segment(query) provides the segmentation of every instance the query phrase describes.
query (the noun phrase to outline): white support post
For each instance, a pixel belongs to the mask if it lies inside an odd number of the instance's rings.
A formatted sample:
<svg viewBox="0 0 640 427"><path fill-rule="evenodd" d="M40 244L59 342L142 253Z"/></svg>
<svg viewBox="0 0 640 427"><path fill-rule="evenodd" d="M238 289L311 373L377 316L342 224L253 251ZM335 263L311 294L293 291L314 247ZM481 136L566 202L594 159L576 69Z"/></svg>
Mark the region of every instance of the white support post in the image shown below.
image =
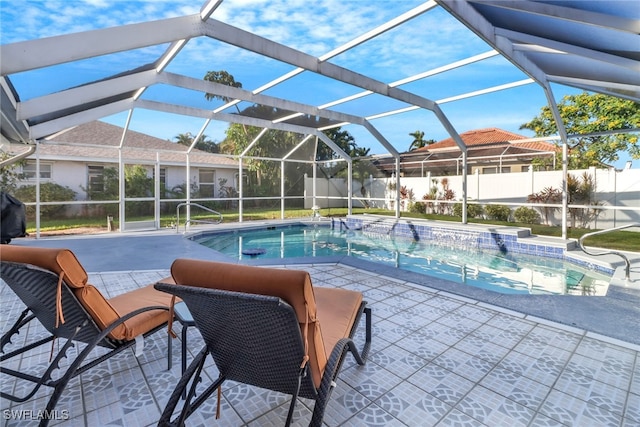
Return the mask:
<svg viewBox="0 0 640 427"><path fill-rule="evenodd" d="M545 81L543 86L550 108L555 120L558 133L562 142L562 226L562 239L567 239L567 225L568 203L568 141L566 129L563 121L560 115L557 104L554 98L552 89L548 81Z"/></svg>
<svg viewBox="0 0 640 427"><path fill-rule="evenodd" d="M317 167L318 169L317 160L318 138L316 135L315 141L314 156L314 160L312 166L312 206L318 206L317 203Z"/></svg>
<svg viewBox="0 0 640 427"><path fill-rule="evenodd" d="M281 159L281 186L280 190L281 206L281 219L285 219L285 165L285 161Z"/></svg>
<svg viewBox="0 0 640 427"><path fill-rule="evenodd" d="M122 147L118 148L119 182L119 196L118 194L119 202L119 231L123 232L125 228L125 180L124 161L122 155Z"/></svg>
<svg viewBox="0 0 640 427"><path fill-rule="evenodd" d="M160 181L160 159L159 152L157 152L156 155L155 173L154 174L155 177L154 182L154 204L155 226L156 230L160 230L160 194L161 190Z"/></svg>
<svg viewBox="0 0 640 427"><path fill-rule="evenodd" d="M462 175L462 224L467 224L467 202L468 198L467 191L468 183L467 178L467 152L465 149L462 153L462 162L463 166Z"/></svg>
<svg viewBox="0 0 640 427"><path fill-rule="evenodd" d="M239 157L238 161L239 169L238 193L239 198L238 203L239 215L238 220L240 223L243 222L243 187L244 189L243 180L243 158Z"/></svg>
<svg viewBox="0 0 640 427"><path fill-rule="evenodd" d="M371 205L375 204L370 200L374 197L374 178L372 174L370 174L369 177L369 187L368 196L369 202L368 202L370 207L374 207Z"/></svg>
<svg viewBox="0 0 640 427"><path fill-rule="evenodd" d="M186 157L186 203L185 228L185 232L188 223L190 222L190 217L191 187L191 179L190 175L191 171L190 162L190 154L187 150ZM180 225L176 223L177 231Z"/></svg>
<svg viewBox="0 0 640 427"><path fill-rule="evenodd" d="M535 185L534 176L534 169L533 165L530 165L528 170L529 174L530 184L530 189L529 194L533 194L535 192L534 189Z"/></svg>
<svg viewBox="0 0 640 427"><path fill-rule="evenodd" d="M41 195L40 190L40 154L39 143L36 146L36 238L40 238L40 229L41 225L40 220L41 220L40 198Z"/></svg>
<svg viewBox="0 0 640 427"><path fill-rule="evenodd" d="M314 162L312 172L312 206L317 206L317 163Z"/></svg>
<svg viewBox="0 0 640 427"><path fill-rule="evenodd" d="M348 214L352 216L352 207L353 203L352 188L353 188L352 183L353 179L352 174L352 160L350 157L348 160L348 179L347 183L348 197Z"/></svg>
<svg viewBox="0 0 640 427"><path fill-rule="evenodd" d="M395 218L400 218L400 184L401 186L400 179L400 158L396 156L395 161L395 172L396 186L395 191L396 189L395 200Z"/></svg>

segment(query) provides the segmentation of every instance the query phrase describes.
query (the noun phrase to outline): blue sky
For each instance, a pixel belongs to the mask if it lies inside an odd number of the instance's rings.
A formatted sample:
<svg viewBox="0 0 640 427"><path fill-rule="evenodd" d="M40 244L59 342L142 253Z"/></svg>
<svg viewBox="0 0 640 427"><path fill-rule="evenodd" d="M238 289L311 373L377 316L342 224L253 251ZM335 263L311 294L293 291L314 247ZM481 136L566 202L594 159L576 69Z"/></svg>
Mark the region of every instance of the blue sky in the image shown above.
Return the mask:
<svg viewBox="0 0 640 427"><path fill-rule="evenodd" d="M424 3L414 0L269 0L224 0L211 17L315 56L319 56ZM440 8L436 7L409 22L330 60L334 63L386 83L391 83L490 50L489 46ZM203 3L199 0L181 1L72 0L0 1L1 37L2 44L69 33L198 13ZM527 136L533 136L532 132L518 128L538 114L547 101L539 85L532 83L490 94L441 104L442 109L458 132L490 127L497 127ZM253 90L293 69L292 66L206 38L191 39L166 70L200 79L208 70L227 70L248 90ZM167 44L26 72L11 77L23 101L106 77L154 61L166 50ZM431 100L438 101L462 94L526 79L526 75L499 55L452 71L400 86ZM262 93L316 106L363 91L349 85L330 81L324 77L307 72ZM408 133L418 130L425 132L425 138L439 140L449 136L431 111L420 110L370 121L401 152L407 150L413 139ZM181 133L197 134L204 122L198 119L137 109L133 114L131 129L169 140ZM154 86L146 91L143 98L212 109L221 104L205 100L203 95L182 89ZM401 108L403 103L374 95L332 108L338 111L365 116ZM366 131L358 126L350 125L343 128L351 133L359 146L370 148L372 154L386 153L384 148ZM227 123L214 121L204 132L211 139L218 142L224 138ZM558 101L563 95L579 93L575 89L556 85L552 87ZM124 127L127 112L101 119ZM616 166L625 165L623 158Z"/></svg>

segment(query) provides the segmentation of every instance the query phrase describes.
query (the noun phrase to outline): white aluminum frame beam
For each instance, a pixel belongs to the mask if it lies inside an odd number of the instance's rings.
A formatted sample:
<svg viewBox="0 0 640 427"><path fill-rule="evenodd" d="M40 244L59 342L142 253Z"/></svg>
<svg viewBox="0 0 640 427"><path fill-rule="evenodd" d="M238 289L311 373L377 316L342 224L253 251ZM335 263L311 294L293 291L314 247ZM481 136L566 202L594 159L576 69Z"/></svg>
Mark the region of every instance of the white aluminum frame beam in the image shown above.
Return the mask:
<svg viewBox="0 0 640 427"><path fill-rule="evenodd" d="M3 60L0 64L0 75L6 75L114 53L167 43L171 43L178 40L191 38L203 35L202 30L202 21L199 14L186 16L87 31L57 36L2 45L0 47L0 56Z"/></svg>
<svg viewBox="0 0 640 427"><path fill-rule="evenodd" d="M384 83L328 62L323 62L318 58L281 44L272 41L216 20L210 20L203 24L205 34L212 38L261 55L311 71L338 81L368 90L412 105L416 105L429 110L434 108L435 102L400 89L392 87Z"/></svg>
<svg viewBox="0 0 640 427"><path fill-rule="evenodd" d="M468 28L497 49L501 54L542 86L545 81L545 73L535 64L521 52L516 52L510 40L503 37L497 37L495 33L496 28L479 13L467 1L449 0L436 0L443 8L463 23L469 22Z"/></svg>
<svg viewBox="0 0 640 427"><path fill-rule="evenodd" d="M95 102L118 94L136 90L142 87L146 87L157 83L158 74L154 69L89 84L34 98L18 103L17 108L17 117L21 120L27 120L38 116L73 107L79 104Z"/></svg>
<svg viewBox="0 0 640 427"><path fill-rule="evenodd" d="M0 71L3 75L111 53L165 43L172 43L179 48L185 43L180 40L187 40L202 34L216 39L299 67L403 102L433 111L439 110L433 101L402 90L327 62L320 59L237 28L216 20L202 21L200 14L90 31L0 46L0 54L4 58ZM76 114L37 125L31 131L34 138L45 136L46 129L58 129L50 133L78 124L113 114L132 101L126 100L103 106L83 112L84 121ZM406 20L435 6L434 2L429 2L416 9L419 13L407 13L393 25L386 25L379 28L380 32L386 31ZM352 47L367 40L366 35L348 46ZM454 140L458 140L456 131L445 125L449 132L453 131ZM52 49L63 44L68 49ZM375 30L368 35L372 37L379 33ZM313 107L317 116L320 109ZM171 109L185 110L175 106ZM338 49L333 52L337 54L342 51ZM324 58L332 56L330 51ZM436 114L440 119L442 111ZM62 98L61 103L69 102Z"/></svg>
<svg viewBox="0 0 640 427"><path fill-rule="evenodd" d="M31 99L22 103L18 103L18 119L25 120L71 107L80 103L95 102L119 93L133 91L141 87L147 87L156 84L165 84L198 91L205 93L211 93L240 100L294 111L331 120L361 124L365 121L362 117L330 110L324 110L317 107L264 95L257 95L247 90L167 72L157 73L154 69L98 82Z"/></svg>
<svg viewBox="0 0 640 427"><path fill-rule="evenodd" d="M126 99L99 107L89 109L35 125L29 126L29 138L35 140L40 139L56 133L63 130L67 129L96 120L134 108L135 101L132 99Z"/></svg>
<svg viewBox="0 0 640 427"><path fill-rule="evenodd" d="M586 24L597 27L610 28L631 33L636 35L640 33L640 21L610 14L605 15L601 13L562 6L555 4L551 5L543 3L531 1L513 0L483 0L481 4L499 8L514 10L518 12L535 14L577 23ZM481 3L471 0L472 3Z"/></svg>
<svg viewBox="0 0 640 427"><path fill-rule="evenodd" d="M234 114L222 113L214 113L209 110L205 110L196 108L144 100L139 100L134 102L135 108L141 108L145 109L208 119L259 127L279 130L292 132L307 135L325 136L326 140L323 139L338 155L350 161L351 157L320 131L314 128L297 125L282 123L274 123L268 120Z"/></svg>
<svg viewBox="0 0 640 427"><path fill-rule="evenodd" d="M514 45L514 51L519 51L518 47L518 43L524 43L539 46L577 56L629 69L636 71L640 71L640 63L636 60L631 59L587 48L581 47L566 43L538 36L501 28L496 28L495 33L496 37L503 37L509 39Z"/></svg>
<svg viewBox="0 0 640 427"><path fill-rule="evenodd" d="M325 61L363 43L420 15L428 11L437 6L437 3L433 0L431 0L407 12L380 26L375 28L364 34L342 45L323 55L318 59ZM254 91L254 93L260 93L301 73L306 69L299 67L265 84Z"/></svg>
<svg viewBox="0 0 640 427"><path fill-rule="evenodd" d="M390 83L389 86L394 87L400 86L445 72L483 60L500 54L495 49L487 52L470 57L439 67ZM331 101L320 106L318 108L323 109L355 100L373 94L373 91L363 91L337 100Z"/></svg>

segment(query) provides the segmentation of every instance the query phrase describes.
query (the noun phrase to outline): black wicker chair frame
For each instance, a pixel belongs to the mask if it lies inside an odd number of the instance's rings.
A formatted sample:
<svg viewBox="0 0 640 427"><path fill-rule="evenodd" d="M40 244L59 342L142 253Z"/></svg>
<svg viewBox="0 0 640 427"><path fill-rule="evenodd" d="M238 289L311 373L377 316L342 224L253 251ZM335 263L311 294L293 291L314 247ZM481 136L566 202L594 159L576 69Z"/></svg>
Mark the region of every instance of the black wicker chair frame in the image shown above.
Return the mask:
<svg viewBox="0 0 640 427"><path fill-rule="evenodd" d="M320 386L316 388L308 371L308 364L301 368L301 361L306 353L299 324L294 309L280 298L276 297L212 289L157 283L156 289L177 295L186 303L203 338L205 346L194 359L181 378L169 399L158 425L163 426L182 426L187 418L201 405L227 380L235 381L293 395L285 425L290 426L298 396L316 400L310 426L321 426L326 406L335 385L335 381L347 353L351 352L359 365L365 364L371 341L371 309L362 303L349 336L338 341L330 355L322 377ZM219 371L219 377L196 397L196 388L201 379L201 374L207 355L211 355ZM365 343L361 352L357 348L352 338L360 321L362 313L366 315L366 334ZM179 414L174 417L174 412L184 393L186 399Z"/></svg>
<svg viewBox="0 0 640 427"><path fill-rule="evenodd" d="M71 379L75 377L136 344L135 340L124 341L114 340L108 336L114 329L129 319L143 312L151 310L169 310L166 306L151 306L139 309L121 317L103 330L98 327L91 316L77 299L67 284L63 282L61 295L65 321L56 328L56 291L59 278L53 272L28 264L8 262L3 261L0 265L0 276L17 295L27 307L12 326L0 339L0 362L3 366L0 371L4 375L8 375L32 383L34 387L23 396L2 392L1 397L16 402L25 402L32 398L42 386L52 387L54 390L48 401L45 414L52 413L65 388ZM8 361L31 350L52 342L57 339L65 339L64 343L51 358L48 366L41 376L36 376L5 367ZM30 324L36 318L51 335L27 344L22 347L4 354L4 350L14 336ZM87 345L56 379L52 378L55 371L60 368L60 361L67 356L68 351L76 341ZM84 363L96 347L108 348L110 351ZM142 336L147 336L161 329L166 329L166 323L157 327ZM40 421L40 426L46 426L50 420L45 417Z"/></svg>

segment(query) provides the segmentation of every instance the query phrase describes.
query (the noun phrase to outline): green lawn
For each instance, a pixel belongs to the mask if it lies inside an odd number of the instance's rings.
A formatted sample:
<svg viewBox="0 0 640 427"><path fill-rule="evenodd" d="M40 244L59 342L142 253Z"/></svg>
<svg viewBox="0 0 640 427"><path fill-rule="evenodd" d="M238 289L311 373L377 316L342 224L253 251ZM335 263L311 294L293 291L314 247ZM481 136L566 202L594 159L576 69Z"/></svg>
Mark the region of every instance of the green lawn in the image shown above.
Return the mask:
<svg viewBox="0 0 640 427"><path fill-rule="evenodd" d="M640 233L622 230L590 237L584 241L585 245L589 246L628 251L640 252ZM94 218L74 218L76 219L41 221L41 230L44 234L65 230L69 233L73 233L73 229L88 228L93 228L97 230L107 229L106 220ZM561 228L552 226L494 221L473 218L468 221L474 223L531 228L532 234L561 237ZM243 210L243 221L279 219L281 214L280 209L265 209L254 208ZM461 220L457 217L442 215L419 214L403 212L402 218L416 218L457 222ZM321 215L327 217L332 216L339 217L347 215L347 208L328 208L320 210ZM294 218L309 217L311 212L307 209L286 209L285 218ZM355 208L351 211L355 214L367 213L393 216L393 212L382 209L371 209ZM568 238L579 239L582 235L596 230L572 228L568 230ZM236 209L229 212L221 211L225 223L237 222L239 215ZM161 218L161 227L167 227L176 221L172 214ZM29 220L27 233L35 233L35 222ZM192 215L193 219L202 219L211 218L204 215ZM137 220L149 220L153 218L140 218ZM113 225L117 227L117 222Z"/></svg>

